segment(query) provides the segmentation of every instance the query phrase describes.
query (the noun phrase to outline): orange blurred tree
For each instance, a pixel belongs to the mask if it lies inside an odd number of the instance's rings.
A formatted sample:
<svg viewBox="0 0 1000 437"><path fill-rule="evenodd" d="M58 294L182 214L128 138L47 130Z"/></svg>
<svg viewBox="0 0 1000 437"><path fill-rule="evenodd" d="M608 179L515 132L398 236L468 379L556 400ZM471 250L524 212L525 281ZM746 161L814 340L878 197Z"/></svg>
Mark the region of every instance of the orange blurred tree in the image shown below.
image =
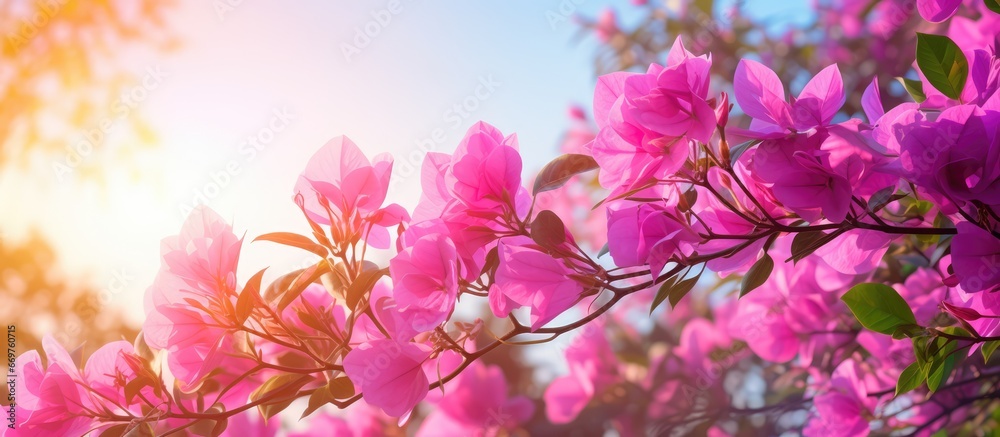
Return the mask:
<svg viewBox="0 0 1000 437"><path fill-rule="evenodd" d="M36 158L44 161L43 172L28 172L28 178L51 178L60 165L71 167L74 177L100 181L100 160L77 159L98 152L127 163L137 151L155 144L156 135L139 113L121 113L122 95L141 80L125 63L131 56L165 52L179 45L167 18L178 2L171 0L0 0L0 43L0 170L31 169ZM40 348L41 335L52 334L66 346L97 345L123 338L133 339L137 331L122 320L122 312L109 307L108 290L95 290L80 279L58 275L58 248L35 233L23 239L7 234L0 241L0 320L17 326L17 353ZM87 133L110 124L114 126L114 142L106 135L84 143Z"/></svg>
<svg viewBox="0 0 1000 437"><path fill-rule="evenodd" d="M142 146L155 143L155 134L140 114L123 114L121 107L123 94L139 80L124 64L133 55L170 50L178 44L168 24L168 12L176 6L176 1L138 0L0 0L0 29L4 29L0 59L0 150L0 169L7 165L27 166L36 151L42 158L50 160L54 172L60 163L91 177L100 175L94 160L76 159L73 153L86 156L98 150L102 153L113 153L125 160ZM85 144L86 134L112 122L118 141L106 141L107 135Z"/></svg>

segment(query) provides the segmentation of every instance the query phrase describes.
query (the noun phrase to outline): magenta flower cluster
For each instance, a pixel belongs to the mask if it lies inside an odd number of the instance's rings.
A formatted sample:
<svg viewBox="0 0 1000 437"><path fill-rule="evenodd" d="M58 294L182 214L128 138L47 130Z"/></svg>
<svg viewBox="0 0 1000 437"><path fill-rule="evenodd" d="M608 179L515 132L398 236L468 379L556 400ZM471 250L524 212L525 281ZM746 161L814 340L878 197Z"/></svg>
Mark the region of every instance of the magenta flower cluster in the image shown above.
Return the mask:
<svg viewBox="0 0 1000 437"><path fill-rule="evenodd" d="M333 139L312 156L294 187L294 204L300 208L312 234L281 232L259 235L250 248L222 218L206 207L195 209L178 234L162 241L160 272L146 294L146 318L139 339L103 345L85 363L51 339L44 341L45 363L34 350L18 357L17 424L3 435L153 434L274 435L280 431L274 417L300 399L316 430L288 435L380 435L421 417L416 435L503 435L586 420L585 410L613 424L622 435L641 435L657 425L719 436L736 434L745 423L733 417L797 409L805 412L796 426L807 436L900 432L927 433L952 421L984 420L971 405L998 398L990 357L1000 342L1000 151L1000 68L995 35L966 34L962 41L934 34L916 34L916 78L903 81L914 101L886 107L881 96L890 78L874 77L862 96L850 96L836 62L818 71L793 97L776 73L756 59L741 59L727 80L732 88L715 85L712 54L691 53L678 37L662 65L600 76L593 95L594 128L578 108L562 155L527 182L517 139L482 121L471 126L453 153L427 153L420 176L422 195L413 211L388 201L393 159L385 154L370 159L346 136ZM568 370L532 390L518 371L488 357L513 344L548 342L579 329L564 352ZM237 277L241 253L274 242L316 254L312 266L264 280L266 270L241 283ZM801 394L795 402L768 407L732 406L751 389L731 387L724 374L748 366ZM949 20L962 5L961 1L916 1L920 16L933 23ZM695 293L710 275L719 279L711 298ZM603 18L602 39L608 42L617 31L612 16ZM860 101L863 115L841 110L849 99ZM656 326L640 329L635 309ZM420 415L420 403L434 404L433 413ZM652 313L665 301L673 310ZM331 414L326 405L348 410Z"/></svg>

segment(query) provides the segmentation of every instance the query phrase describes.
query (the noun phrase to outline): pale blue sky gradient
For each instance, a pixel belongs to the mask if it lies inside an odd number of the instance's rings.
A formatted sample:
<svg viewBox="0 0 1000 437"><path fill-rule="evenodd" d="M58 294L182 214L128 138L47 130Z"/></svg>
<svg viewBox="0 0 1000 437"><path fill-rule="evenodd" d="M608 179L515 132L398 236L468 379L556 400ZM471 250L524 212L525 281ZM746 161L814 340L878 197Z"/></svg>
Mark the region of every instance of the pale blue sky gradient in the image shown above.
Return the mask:
<svg viewBox="0 0 1000 437"><path fill-rule="evenodd" d="M412 208L419 195L419 140L439 136L434 150L450 152L470 124L483 119L507 133L517 132L525 162L525 178L557 154L557 142L567 124L566 109L573 102L588 107L595 78L592 61L597 45L592 36L577 42L571 16L560 22L560 2L479 2L400 0L401 9L384 25L372 23L389 2L269 2L246 0L220 17L212 2L187 2L176 23L187 45L176 53L162 58L128 60L135 72L156 64L169 75L140 107L162 136L162 147L139 164L156 168L140 181L127 181L121 169L109 168L110 188L54 180L48 161L37 162L28 176L19 170L0 177L0 204L24 206L5 214L3 226L11 235L24 235L30 227L40 228L56 247L69 274L80 275L100 289L120 270L132 277L124 291L115 295L111 304L129 307L132 320L140 321L142 296L159 267L159 240L180 230L183 208L201 191L210 205L250 239L265 232L308 230L290 198L295 179L311 155L329 139L347 134L370 156L383 152L395 154L397 177L390 199ZM239 273L242 280L264 266L272 265L272 276L311 261L308 255L266 243L247 244ZM775 27L810 19L805 2L761 1L747 2L755 15L772 19ZM278 110L293 114L291 123L252 157L244 143L247 136L267 127ZM344 49L366 25L380 31L350 59L345 58ZM584 1L572 12L592 16L607 6L606 2ZM28 177L38 181L37 190L27 193L13 181ZM635 15L627 1L612 2L626 21ZM463 116L453 107L464 103L476 109ZM226 173L227 166L240 169L235 175Z"/></svg>

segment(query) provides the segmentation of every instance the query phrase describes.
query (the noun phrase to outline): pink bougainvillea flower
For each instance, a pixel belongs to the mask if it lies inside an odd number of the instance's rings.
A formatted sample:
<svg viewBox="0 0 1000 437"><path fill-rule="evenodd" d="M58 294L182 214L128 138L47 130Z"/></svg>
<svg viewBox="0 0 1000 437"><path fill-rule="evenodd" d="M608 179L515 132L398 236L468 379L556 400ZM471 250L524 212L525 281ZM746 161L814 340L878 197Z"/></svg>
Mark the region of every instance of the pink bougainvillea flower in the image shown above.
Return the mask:
<svg viewBox="0 0 1000 437"><path fill-rule="evenodd" d="M950 302L942 302L942 307L947 309L958 318L966 321L980 336L995 336L1000 335L1000 293L975 291L967 292L961 287L956 287L949 296ZM968 351L970 355L979 349L980 344L973 344ZM949 260L942 258L942 264L947 264Z"/></svg>
<svg viewBox="0 0 1000 437"><path fill-rule="evenodd" d="M430 357L430 349L414 343L405 343L389 339L365 343L350 351L343 361L345 372L354 384L357 391L362 392L364 400L369 404L380 408L388 415L405 419L416 405L427 395L429 381L422 367L423 363Z"/></svg>
<svg viewBox="0 0 1000 437"><path fill-rule="evenodd" d="M125 406L133 404L139 399L126 399L125 392L126 385L136 377L136 373L126 358L130 356L135 360L133 345L126 341L116 341L104 345L92 353L84 366L83 377L88 385L100 398L114 401L118 405ZM146 387L141 394L151 400L156 399L151 387Z"/></svg>
<svg viewBox="0 0 1000 437"><path fill-rule="evenodd" d="M205 207L198 207L186 220L179 235L164 239L161 250L163 263L154 283L147 291L145 298L147 318L143 326L144 338L151 348L168 350L167 363L172 373L185 388L194 388L206 376L216 368L223 367L236 372L251 365L250 360L238 359L232 354L238 344L233 340L230 326L220 323L217 315L228 315L237 298L236 271L242 240L236 237L231 227L213 211ZM238 389L233 395L239 397Z"/></svg>
<svg viewBox="0 0 1000 437"><path fill-rule="evenodd" d="M885 112L881 100L881 94L878 85L878 80L876 76L863 93L861 101L862 108L871 125L874 125L884 116Z"/></svg>
<svg viewBox="0 0 1000 437"><path fill-rule="evenodd" d="M640 266L647 263L653 246L665 239L672 239L687 228L682 222L671 213L672 206L664 206L653 203L622 203L617 207L608 208L608 238L609 252L616 265L620 267Z"/></svg>
<svg viewBox="0 0 1000 437"><path fill-rule="evenodd" d="M516 135L504 136L498 129L484 122L478 122L470 128L454 153L445 175L445 181L450 192L467 207L479 210L490 210L502 206L513 206L515 198L520 190L522 164L519 153Z"/></svg>
<svg viewBox="0 0 1000 437"><path fill-rule="evenodd" d="M289 433L287 437L324 437L328 436L347 437L382 437L390 433L390 427L395 431L395 426L390 424L394 421L377 408L371 406L363 401L359 401L344 410L342 417L318 412L308 420L308 429L302 432Z"/></svg>
<svg viewBox="0 0 1000 437"><path fill-rule="evenodd" d="M952 266L961 283L961 288L968 292L989 291L995 291L1000 288L1000 239L988 231L968 222L957 223L958 233L952 240Z"/></svg>
<svg viewBox="0 0 1000 437"><path fill-rule="evenodd" d="M393 162L389 154L379 154L372 163L348 137L340 136L329 141L311 157L296 186L298 192L304 195L308 193L310 188L323 197L335 208L334 212L347 215L354 211L373 212L382 206L386 196ZM307 211L314 220L320 223L329 224L325 208L321 208L314 196L306 196Z"/></svg>
<svg viewBox="0 0 1000 437"><path fill-rule="evenodd" d="M413 244L397 254L390 262L390 270L394 285L393 296L398 309L404 313L421 313L427 326L413 327L421 332L444 322L453 309L458 295L459 265L458 254L454 244L445 234L429 234L419 238Z"/></svg>
<svg viewBox="0 0 1000 437"><path fill-rule="evenodd" d="M713 371L712 367L717 364L713 360L712 352L716 350L724 350L731 345L733 339L722 329L703 318L698 318L688 322L681 331L679 344L675 353L688 365L692 367L688 370L693 374L703 377Z"/></svg>
<svg viewBox="0 0 1000 437"><path fill-rule="evenodd" d="M650 203L641 204L621 204L624 206L608 208L608 229L609 251L616 264L620 267L638 266L648 264L653 272L658 273L671 260L682 259L692 252L692 246L703 240L686 222L673 211L673 205L662 205Z"/></svg>
<svg viewBox="0 0 1000 437"><path fill-rule="evenodd" d="M742 134L756 138L778 138L790 132L803 132L816 127L828 126L846 100L842 77L836 64L826 67L808 82L798 97L790 104L786 101L782 83L771 69L756 61L743 59L737 67L734 78L734 87L735 97L742 110L753 119L749 131L740 131Z"/></svg>
<svg viewBox="0 0 1000 437"><path fill-rule="evenodd" d="M693 210L697 212L697 221L691 225L695 231L704 234L709 230L722 235L750 235L757 231L757 225L746 220L743 215L735 213L705 187L697 187L698 195ZM772 217L780 217L785 213L772 199L770 193L748 174L744 165L741 161L735 167L737 176L741 178L756 201L752 200L740 189L733 190L731 199L726 200L731 204L735 204L747 211L756 211L756 215L766 214ZM715 258L706 263L707 268L722 275L748 268L760 257L765 241L759 239L731 255ZM696 244L695 250L700 254L717 253L728 250L745 242L738 239L709 238ZM717 168L710 168L708 175L709 184L718 192L724 192L729 187L734 187L735 183L728 174ZM743 156L753 155L754 151L750 150ZM765 209L762 213L758 207L758 203Z"/></svg>
<svg viewBox="0 0 1000 437"><path fill-rule="evenodd" d="M546 390L544 396L547 417L552 423L560 424L572 422L594 397L611 385L622 379L617 370L618 365L613 352L606 338L601 324L597 324L594 328L588 329L567 348L565 354L570 374L553 379Z"/></svg>
<svg viewBox="0 0 1000 437"><path fill-rule="evenodd" d="M883 257L887 251L891 242L895 239L894 236L873 230L861 229L853 229L845 232L829 243L815 250L814 254L820 257L839 272L850 274L861 274L870 272L880 265Z"/></svg>
<svg viewBox="0 0 1000 437"><path fill-rule="evenodd" d="M817 413L811 418L804 431L804 435L808 437L816 437L833 435L857 437L863 437L869 435L869 424L865 416L870 415L870 405L874 399L869 400L865 382L859 375L860 370L858 364L855 360L848 359L842 362L835 370L829 382L829 386L814 397L814 403Z"/></svg>
<svg viewBox="0 0 1000 437"><path fill-rule="evenodd" d="M165 238L161 244L162 272L170 275L183 281L186 287L172 291L171 295L164 296L166 303L182 302L184 298L192 298L204 303L213 298L225 296L234 291L236 286L235 272L243 240L235 235L231 226L209 207L199 206L193 210L183 224L179 235Z"/></svg>
<svg viewBox="0 0 1000 437"><path fill-rule="evenodd" d="M414 212L414 226L427 226L435 228L434 232L446 234L453 242L462 260L463 270L470 280L481 273L486 254L494 248L500 234L509 233L516 220L524 220L532 200L526 189L520 186L521 161L517 149L517 141L514 135L504 137L500 131L488 124L480 122L471 127L454 154L428 153L422 167L421 182L423 190L420 201Z"/></svg>
<svg viewBox="0 0 1000 437"><path fill-rule="evenodd" d="M894 284L893 288L906 300L914 314L918 324L926 326L932 323L932 319L940 313L939 304L947 297L947 288L944 284L940 275L932 269L926 268L920 268L909 275L903 284Z"/></svg>
<svg viewBox="0 0 1000 437"><path fill-rule="evenodd" d="M844 220L852 204L852 196L868 196L881 189L895 184L899 177L891 175L887 169L889 158L876 151L871 145L871 141L859 132L860 120L849 120L848 122L816 129L804 134L766 140L758 146L748 167L754 177L763 183L769 185L774 197L785 207L811 223L824 217L835 223Z"/></svg>
<svg viewBox="0 0 1000 437"><path fill-rule="evenodd" d="M991 51L980 49L965 51L969 64L969 72L966 84L961 95L961 101L972 104L995 111L999 109L997 99L993 99L1000 87L1000 59ZM999 24L1000 20L994 18Z"/></svg>
<svg viewBox="0 0 1000 437"><path fill-rule="evenodd" d="M432 437L446 435L490 436L497 435L499 430L510 430L529 419L535 408L528 398L521 396L507 398L507 383L502 370L497 366L488 366L479 361L475 361L446 386L446 394L439 402L436 409L427 417L417 433L417 437Z"/></svg>
<svg viewBox="0 0 1000 437"><path fill-rule="evenodd" d="M688 155L689 141L708 143L716 127L715 111L708 101L711 60L709 56L695 56L686 50L678 37L669 53L666 66L652 64L645 74L619 72L603 76L598 81L593 102L595 117L600 130L589 151L601 167L600 184L614 192L625 191L656 178L663 178L674 173L682 166Z"/></svg>
<svg viewBox="0 0 1000 437"><path fill-rule="evenodd" d="M577 273L562 260L554 258L545 252L528 237L517 236L501 239L498 246L499 265L495 275L495 283L490 292L491 307L496 317L506 317L513 308L527 306L531 308L531 330L536 330L569 308L579 300L584 287L570 276Z"/></svg>
<svg viewBox="0 0 1000 437"><path fill-rule="evenodd" d="M17 430L3 434L8 436L25 435L82 435L94 425L94 420L87 411L95 409L95 402L84 388L86 381L70 354L50 334L42 338L42 346L46 355L46 367L43 369L37 352L31 351L20 356L15 363L19 376L17 382L24 384L17 387Z"/></svg>
<svg viewBox="0 0 1000 437"><path fill-rule="evenodd" d="M219 437L273 437L277 436L280 429L280 420L275 420L265 421L257 410L252 409L229 418L225 431Z"/></svg>
<svg viewBox="0 0 1000 437"><path fill-rule="evenodd" d="M933 23L938 23L946 20L954 15L957 11L963 0L917 0L916 3L919 14L926 20Z"/></svg>
<svg viewBox="0 0 1000 437"><path fill-rule="evenodd" d="M838 272L817 256L810 256L796 263L782 261L790 257L792 237L783 237L776 240L769 253L776 262L769 278L757 289L740 299L736 312L729 320L729 334L734 338L745 340L752 351L768 361L787 362L799 354L805 363L811 362L811 356L823 348L829 338L806 334L836 327L844 307L833 291L849 288L855 276Z"/></svg>
<svg viewBox="0 0 1000 437"><path fill-rule="evenodd" d="M1000 112L986 111L974 105L960 105L946 109L933 121L921 121L896 129L896 135L901 146L900 164L904 175L919 186L940 194L960 205L972 201L979 201L989 205L1000 205Z"/></svg>
<svg viewBox="0 0 1000 437"><path fill-rule="evenodd" d="M394 226L410 218L400 206L393 204L383 207L389 185L393 161L391 155L381 153L371 162L349 138L341 136L331 140L312 156L295 187L296 197L301 196L302 208L309 218L317 223L331 225L333 234L336 240L364 239L375 248L387 248L389 244L389 234L385 227ZM356 220L362 220L372 227L366 232Z"/></svg>
<svg viewBox="0 0 1000 437"><path fill-rule="evenodd" d="M615 10L611 8L606 8L601 11L597 18L594 29L595 34L602 43L607 43L617 34L621 32L618 26Z"/></svg>

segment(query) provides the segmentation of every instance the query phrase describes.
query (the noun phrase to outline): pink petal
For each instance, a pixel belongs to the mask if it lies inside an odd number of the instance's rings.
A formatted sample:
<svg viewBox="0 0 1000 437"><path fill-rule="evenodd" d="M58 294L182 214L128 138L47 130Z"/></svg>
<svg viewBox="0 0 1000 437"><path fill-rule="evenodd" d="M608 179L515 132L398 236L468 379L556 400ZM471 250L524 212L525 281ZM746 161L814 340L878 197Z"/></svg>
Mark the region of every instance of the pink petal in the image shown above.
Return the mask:
<svg viewBox="0 0 1000 437"><path fill-rule="evenodd" d="M862 107L868 119L869 123L873 125L879 121L885 113L881 101L880 92L878 86L878 79L875 77L862 95Z"/></svg>
<svg viewBox="0 0 1000 437"><path fill-rule="evenodd" d="M784 127L791 127L792 123L782 84L775 73L770 69L762 64L753 60L743 59L738 65L734 78L734 93L737 102L745 113L753 118L761 120Z"/></svg>
<svg viewBox="0 0 1000 437"><path fill-rule="evenodd" d="M808 82L793 105L797 127L801 130L805 130L811 127L828 125L844 103L846 99L842 77L838 65L834 64L825 68Z"/></svg>
<svg viewBox="0 0 1000 437"><path fill-rule="evenodd" d="M961 0L917 0L917 8L921 16L926 20L933 23L938 23L946 20L955 14L958 8L961 4Z"/></svg>

